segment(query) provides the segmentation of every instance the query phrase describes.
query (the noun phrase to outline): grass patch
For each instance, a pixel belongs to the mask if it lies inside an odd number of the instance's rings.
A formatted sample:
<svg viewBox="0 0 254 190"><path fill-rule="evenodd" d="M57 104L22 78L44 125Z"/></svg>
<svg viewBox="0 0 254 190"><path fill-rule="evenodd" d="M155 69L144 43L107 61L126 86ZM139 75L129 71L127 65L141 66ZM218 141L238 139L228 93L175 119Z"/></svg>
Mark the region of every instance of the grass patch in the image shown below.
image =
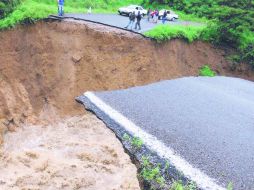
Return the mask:
<svg viewBox="0 0 254 190"><path fill-rule="evenodd" d="M187 40L189 42L193 42L193 41L201 38L202 31L207 27L205 26L195 26L189 25L185 26L179 25L159 25L153 29L152 30L145 33L146 36L156 39L159 42L166 41L172 39L178 38Z"/></svg>
<svg viewBox="0 0 254 190"><path fill-rule="evenodd" d="M140 176L145 180L151 184L154 188L155 189L160 189L164 187L165 187L165 178L162 176L161 171L160 165L155 165L150 162L149 157L145 156L143 156L142 159L141 167L141 171ZM152 187L151 189L153 189Z"/></svg>
<svg viewBox="0 0 254 190"><path fill-rule="evenodd" d="M209 65L204 65L204 66L200 68L199 72L199 76L205 76L212 77L216 76L216 73L211 69Z"/></svg>
<svg viewBox="0 0 254 190"><path fill-rule="evenodd" d="M123 136L123 140L124 140L131 144L132 148L136 150L142 149L141 148L143 144L143 141L138 137L133 137L133 138L129 136L129 135L125 133Z"/></svg>
<svg viewBox="0 0 254 190"><path fill-rule="evenodd" d="M175 181L170 189L171 190L196 190L197 188L196 184L192 182L186 185L183 185L181 181Z"/></svg>
<svg viewBox="0 0 254 190"><path fill-rule="evenodd" d="M143 143L142 139L139 138L134 136L134 137L131 136L126 133L124 133L122 137L122 138L126 147L126 145L130 148L126 148L130 151L130 155L131 154L137 155L136 159L140 162L139 168L139 172L138 177L142 180L143 186L144 189L149 190L161 189L170 190L196 190L198 189L195 182L191 181L186 181L183 183L180 179L183 174L179 172L176 177L176 181L175 182L172 178L172 173L169 161L165 160L163 161L160 159L158 164L158 160L154 156L150 154L146 154L145 147Z"/></svg>

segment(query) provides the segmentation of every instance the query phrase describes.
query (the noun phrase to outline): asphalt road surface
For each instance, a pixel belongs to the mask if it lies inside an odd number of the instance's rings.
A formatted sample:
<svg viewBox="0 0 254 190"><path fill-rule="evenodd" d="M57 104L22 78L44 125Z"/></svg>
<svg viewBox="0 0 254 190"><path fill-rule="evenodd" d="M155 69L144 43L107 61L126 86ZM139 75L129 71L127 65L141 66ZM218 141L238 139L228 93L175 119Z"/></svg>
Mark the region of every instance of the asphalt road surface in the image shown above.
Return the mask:
<svg viewBox="0 0 254 190"><path fill-rule="evenodd" d="M243 79L224 77L215 77L211 78L203 77L189 77L173 80L164 81L145 86L122 90L103 92L94 92L93 94L113 109L117 111L134 123L146 132L154 136L168 147L172 149L193 167L198 169L208 176L215 180L220 186L225 187L232 181L235 190L254 190L254 83Z"/></svg>
<svg viewBox="0 0 254 190"><path fill-rule="evenodd" d="M129 20L130 19L126 16L123 16L115 14L66 14L63 16L68 17L72 17L89 20L106 24L123 28L128 24ZM146 18L143 18L141 21L141 30L136 30L134 31L142 33L150 30L159 24L162 24L162 22L160 19L157 24L150 22L148 22ZM184 21L178 20L178 21L171 22L173 21L167 21L166 24L177 25L203 25L201 24L196 22ZM133 25L133 30L135 26L136 25Z"/></svg>

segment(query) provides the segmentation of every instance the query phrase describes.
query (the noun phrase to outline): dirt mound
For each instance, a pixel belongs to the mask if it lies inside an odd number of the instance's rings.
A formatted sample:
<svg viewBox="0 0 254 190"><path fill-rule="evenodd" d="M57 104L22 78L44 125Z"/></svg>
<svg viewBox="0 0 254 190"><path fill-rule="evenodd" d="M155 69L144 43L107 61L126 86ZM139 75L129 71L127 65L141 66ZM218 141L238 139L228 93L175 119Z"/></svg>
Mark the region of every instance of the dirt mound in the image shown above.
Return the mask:
<svg viewBox="0 0 254 190"><path fill-rule="evenodd" d="M132 86L141 85L161 80L193 75L197 75L199 67L205 64L210 64L218 72L223 75L234 75L228 71L227 63L223 56L224 52L214 48L207 44L200 42L196 42L192 44L188 44L182 41L176 40L171 41L162 45L149 41L137 36L118 31L112 32L105 32L105 27L93 25L70 22L56 22L50 23L41 22L30 26L20 26L12 30L0 32L0 97L1 101L0 118L9 120L13 119L14 123L18 123L23 122L29 118L31 123L43 110L44 104L50 104L55 108L60 116L79 114L82 108L75 103L74 97L88 90L103 90L125 88Z"/></svg>

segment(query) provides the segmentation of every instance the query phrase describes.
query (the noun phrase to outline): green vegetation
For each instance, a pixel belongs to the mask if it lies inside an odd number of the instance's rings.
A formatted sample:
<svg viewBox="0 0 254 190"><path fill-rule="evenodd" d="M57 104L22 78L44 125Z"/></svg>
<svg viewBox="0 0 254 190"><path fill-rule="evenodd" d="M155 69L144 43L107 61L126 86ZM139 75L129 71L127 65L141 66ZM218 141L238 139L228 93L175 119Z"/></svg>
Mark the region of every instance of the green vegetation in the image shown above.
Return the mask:
<svg viewBox="0 0 254 190"><path fill-rule="evenodd" d="M142 178L155 186L157 186L161 187L161 188L165 186L165 180L163 176L161 174L160 169L160 165L155 165L150 162L149 157L143 156L142 159L141 167L141 171L140 175Z"/></svg>
<svg viewBox="0 0 254 190"><path fill-rule="evenodd" d="M159 25L152 30L145 33L146 36L153 38L160 42L176 38L184 39L188 41L189 42L193 42L193 41L201 38L201 35L206 26L194 26L188 25L190 26L174 25Z"/></svg>
<svg viewBox="0 0 254 190"><path fill-rule="evenodd" d="M197 186L194 182L190 182L186 185L183 185L182 181L179 180L174 182L172 185L170 182L172 178L172 177L170 173L171 171L169 169L170 165L168 161L167 161L163 164L159 163L159 164L152 162L151 155L150 156L146 155L143 155L140 160L140 168L139 177L143 180L145 188L145 189L150 190L158 189L179 190L197 190ZM130 145L131 145L131 152L140 153L144 153L141 148L143 145L143 143L141 139L137 137L132 137L126 133L123 136L123 140ZM180 179L180 177L181 173L176 179Z"/></svg>
<svg viewBox="0 0 254 190"><path fill-rule="evenodd" d="M4 0L0 1L0 19L7 15L11 12L12 12L14 8L18 5L20 1L18 0Z"/></svg>
<svg viewBox="0 0 254 190"><path fill-rule="evenodd" d="M159 164L157 165L152 164L149 159L149 157L143 156L142 159L141 167L141 171L140 176L145 180L149 182L153 186L149 189L165 189L167 187L165 179L162 175L161 172L161 167ZM197 186L194 182L190 182L186 185L183 185L182 181L179 180L174 182L169 190L197 190ZM167 172L169 165L167 162L165 165L164 171Z"/></svg>
<svg viewBox="0 0 254 190"><path fill-rule="evenodd" d="M199 73L200 76L205 76L212 77L216 76L216 73L211 69L209 65L204 65L204 66L200 68Z"/></svg>
<svg viewBox="0 0 254 190"><path fill-rule="evenodd" d="M38 19L46 18L51 14L57 14L57 1L47 0L22 0L20 4L18 4L19 0L14 0L12 1L7 1L6 0L7 4L0 2L0 19L3 15L6 17L0 20L0 29L8 28L14 26L18 23L26 23L33 22ZM65 13L85 13L89 7L92 7L92 10L95 14L96 12L105 13L116 12L119 7L124 6L130 4L138 4L142 2L131 0L120 1L116 0L98 0L94 1L90 0L69 0L65 2L65 7L64 9ZM8 12L6 8L6 7L8 7Z"/></svg>
<svg viewBox="0 0 254 190"><path fill-rule="evenodd" d="M170 189L171 190L196 190L197 188L196 184L192 182L186 185L183 185L181 181L175 181Z"/></svg>
<svg viewBox="0 0 254 190"><path fill-rule="evenodd" d="M148 156L142 156L141 164L141 168L140 177L150 184L149 185L157 187L154 189L156 189L159 187L164 187L165 185L165 180L161 173L161 170L160 165L155 165L151 163ZM132 137L125 133L123 136L123 140L130 144L134 152L139 151L140 151L142 146L143 146L143 142L140 138L136 137ZM168 161L165 166L164 170L167 170L169 166L169 165Z"/></svg>
<svg viewBox="0 0 254 190"><path fill-rule="evenodd" d="M227 190L233 190L233 184L234 183L230 182L227 187Z"/></svg>
<svg viewBox="0 0 254 190"><path fill-rule="evenodd" d="M33 20L47 17L47 16L53 12L55 12L55 8L52 6L41 3L38 3L31 0L28 0L24 2L26 3L22 3L19 5L17 7L12 13L5 18L1 20L0 21L0 27L1 29L10 27L14 26L18 23L22 21L25 22L33 22Z"/></svg>
<svg viewBox="0 0 254 190"><path fill-rule="evenodd" d="M207 18L203 17L197 17L196 15L192 14L186 14L185 12L173 9L175 13L179 16L180 20L188 21L197 22L205 24L209 22L209 20Z"/></svg>
<svg viewBox="0 0 254 190"><path fill-rule="evenodd" d="M200 35L201 39L205 39L215 44L224 45L231 47L236 49L240 58L239 62L240 61L248 62L254 66L254 4L254 0L191 0L144 0L144 4L150 4L153 6L159 5L162 6L170 7L177 10L182 11L187 14L196 15L197 17L209 19L208 27L204 30L203 35Z"/></svg>
<svg viewBox="0 0 254 190"><path fill-rule="evenodd" d="M123 140L127 141L128 142L132 141L131 140L131 138L126 132L123 136Z"/></svg>
<svg viewBox="0 0 254 190"><path fill-rule="evenodd" d="M140 138L136 137L134 137L131 142L132 146L138 149L140 149L142 147L143 143L143 142Z"/></svg>
<svg viewBox="0 0 254 190"><path fill-rule="evenodd" d="M129 136L129 135L125 133L123 136L123 140L124 140L131 144L132 148L137 149L141 149L141 148L143 144L142 138L141 140L139 137L133 137L133 138Z"/></svg>

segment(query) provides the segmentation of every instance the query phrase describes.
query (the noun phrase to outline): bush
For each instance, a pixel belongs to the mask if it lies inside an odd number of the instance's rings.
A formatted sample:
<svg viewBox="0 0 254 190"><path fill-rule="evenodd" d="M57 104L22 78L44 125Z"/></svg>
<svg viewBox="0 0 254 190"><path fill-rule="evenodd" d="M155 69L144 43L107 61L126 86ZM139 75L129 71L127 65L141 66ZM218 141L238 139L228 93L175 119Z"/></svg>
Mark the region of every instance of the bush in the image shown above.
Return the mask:
<svg viewBox="0 0 254 190"><path fill-rule="evenodd" d="M226 45L235 48L239 53L240 61L244 61L250 63L254 66L254 23L254 0L244 0L240 1L236 0L145 0L146 3L148 1L154 4L162 4L165 6L171 6L171 8L175 8L188 14L193 14L199 17L205 17L213 22L208 23L208 27L202 32L201 39L212 42L212 43L222 45Z"/></svg>
<svg viewBox="0 0 254 190"><path fill-rule="evenodd" d="M200 68L199 72L199 76L205 76L212 77L216 76L216 73L208 66L210 65L204 65L204 66Z"/></svg>
<svg viewBox="0 0 254 190"><path fill-rule="evenodd" d="M46 17L53 12L53 13L56 12L54 7L48 5L37 3L31 0L27 0L26 3L23 3L16 8L10 15L0 21L0 27L1 29L15 26L16 24L21 22L22 21L30 20L31 21L42 18Z"/></svg>
<svg viewBox="0 0 254 190"><path fill-rule="evenodd" d="M20 2L19 0L2 0L0 3L0 19L9 14Z"/></svg>
<svg viewBox="0 0 254 190"><path fill-rule="evenodd" d="M244 61L254 65L254 25L253 27L254 19L254 11L231 8L229 7L224 11L217 14L218 19L214 34L212 39L217 43L220 44L226 44L236 49L239 53L240 57L240 61Z"/></svg>
<svg viewBox="0 0 254 190"><path fill-rule="evenodd" d="M200 39L201 34L205 27L206 26L191 26L173 25L160 25L149 31L144 34L149 37L153 38L160 42L172 39L177 38L183 39L189 42L193 42L195 40Z"/></svg>

